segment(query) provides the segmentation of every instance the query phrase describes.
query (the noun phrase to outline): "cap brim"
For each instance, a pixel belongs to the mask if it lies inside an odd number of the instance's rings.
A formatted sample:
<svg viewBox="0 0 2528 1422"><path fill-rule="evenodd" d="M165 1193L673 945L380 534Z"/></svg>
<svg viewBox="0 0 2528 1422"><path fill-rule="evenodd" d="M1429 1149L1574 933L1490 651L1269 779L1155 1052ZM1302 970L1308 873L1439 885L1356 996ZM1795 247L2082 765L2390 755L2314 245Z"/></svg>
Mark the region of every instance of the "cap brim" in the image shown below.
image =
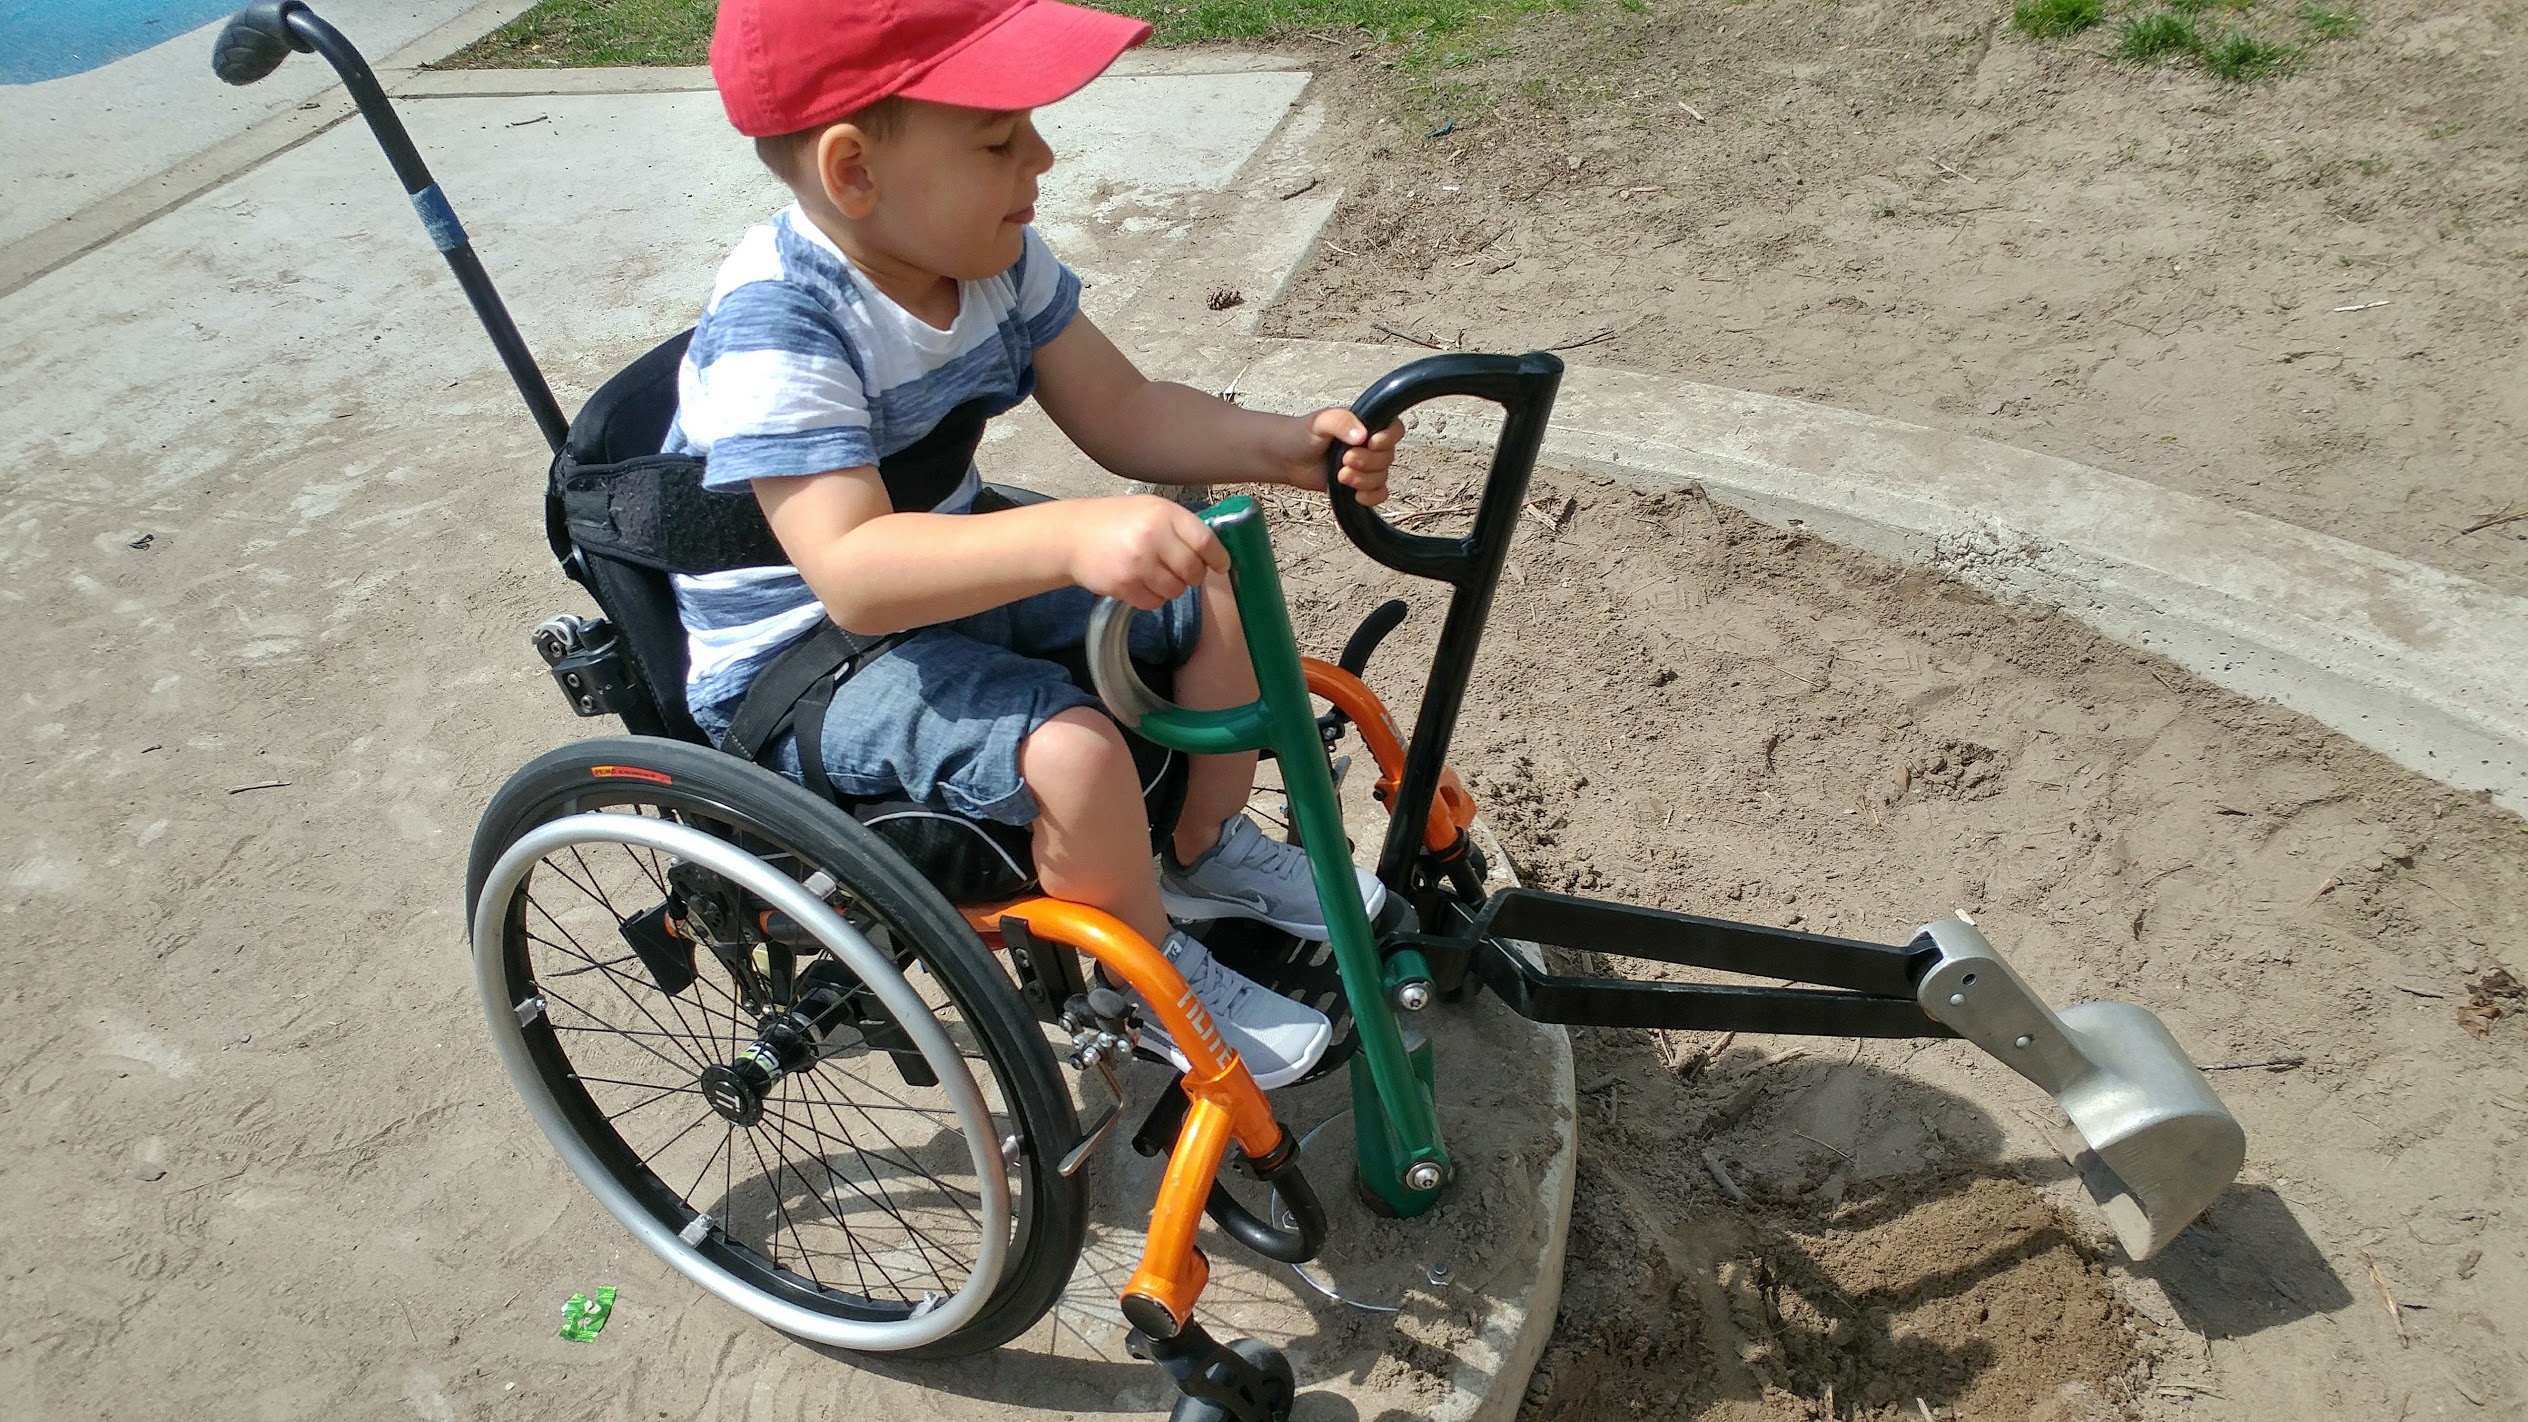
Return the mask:
<svg viewBox="0 0 2528 1422"><path fill-rule="evenodd" d="M1051 104L1084 88L1128 49L1150 37L1152 26L1140 20L1049 0L1023 0L998 23L946 57L897 94L914 100L988 110L1020 110Z"/></svg>

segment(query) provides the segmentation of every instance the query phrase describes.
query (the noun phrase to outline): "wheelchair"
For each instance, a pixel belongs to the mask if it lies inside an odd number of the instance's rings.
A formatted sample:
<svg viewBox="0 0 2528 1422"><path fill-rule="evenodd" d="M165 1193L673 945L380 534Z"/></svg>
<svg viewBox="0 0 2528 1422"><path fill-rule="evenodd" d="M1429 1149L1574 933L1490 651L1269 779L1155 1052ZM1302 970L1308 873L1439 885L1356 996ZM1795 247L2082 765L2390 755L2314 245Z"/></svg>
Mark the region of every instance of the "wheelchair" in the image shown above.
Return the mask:
<svg viewBox="0 0 2528 1422"><path fill-rule="evenodd" d="M694 460L662 455L683 336L634 361L567 422L457 221L356 47L299 0L253 0L216 39L214 72L234 85L258 81L294 52L317 51L340 73L554 452L544 510L551 551L604 615L550 619L533 642L575 712L620 718L628 734L581 741L537 757L495 793L476 831L466 878L474 969L491 1040L533 1119L586 1187L642 1244L705 1291L788 1334L849 1350L952 1358L1007 1343L1053 1307L1083 1246L1083 1169L1121 1124L1116 1062L1132 1050L1145 1011L1191 1059L1129 1138L1166 1162L1138 1264L1119 1291L1131 1348L1178 1384L1172 1422L1283 1422L1296 1392L1288 1360L1255 1340L1215 1341L1194 1314L1210 1268L1194 1237L1205 1215L1242 1248L1293 1265L1315 1257L1328 1227L1296 1142L1162 953L1106 913L1037 894L1023 836L918 805L832 799L752 763L752 733L709 744L682 703L686 648L669 572L784 562L751 498L705 493ZM1967 1040L2051 1097L2069 1122L2067 1156L2130 1256L2150 1258L2226 1188L2244 1162L2245 1134L2176 1038L2145 1008L2108 1000L2053 1010L1963 918L1934 919L1901 944L1878 944L1488 883L1471 834L1476 808L1445 760L1563 368L1552 354L1428 356L1375 382L1352 407L1371 430L1434 398L1470 395L1500 407L1499 432L1472 528L1460 536L1404 532L1328 481L1335 522L1368 558L1447 588L1446 611L1409 739L1361 677L1375 646L1407 613L1401 600L1374 609L1333 663L1299 656L1260 510L1236 496L1202 513L1223 544L1261 695L1247 706L1200 713L1171 705L1128 656L1128 608L1100 603L1077 669L1135 743L1152 825L1172 820L1183 755L1255 750L1273 755L1329 922L1323 946L1228 922L1204 930L1211 950L1251 977L1327 1010L1337 1037L1317 1070L1348 1069L1358 1203L1399 1218L1435 1209L1452 1179L1430 1046L1410 1018L1484 989L1530 1020L1576 1026ZM1372 760L1385 824L1375 867L1390 907L1372 924L1353 876L1332 748L1355 732ZM1768 982L1648 981L1552 974L1528 944L1652 960ZM855 654L820 634L803 643L801 707ZM1059 1073L1102 1074L1116 1103L1084 1127ZM1276 1205L1258 1216L1219 1182L1224 1165L1271 1187Z"/></svg>
<svg viewBox="0 0 2528 1422"><path fill-rule="evenodd" d="M1044 1028L1067 1034L1072 1066L1094 1071L1131 1052L1130 1006L1082 975L1083 951L1136 990L1180 1042L1218 1041L1157 950L1101 912L1036 896L1026 832L913 803L826 798L710 743L683 706L687 644L664 563L698 556L683 542L730 542L752 503L700 492L687 462L661 457L687 332L657 347L599 389L571 424L550 478L557 550L605 615L549 619L532 639L575 713L616 716L632 734L579 741L536 758L495 793L474 836L467 888L480 990L502 1058L540 1126L610 1212L705 1290L785 1332L844 1348L946 1357L996 1347L1041 1319L1068 1282L1086 1227L1081 1168L1116 1120L1082 1129ZM1222 959L1348 1024L1339 986L1317 946L1249 922L1204 926ZM1322 1221L1294 1150L1239 1064L1210 1081L1245 1162L1304 1216ZM1145 1268L1169 1335L1181 1333L1204 1267L1188 1243ZM1162 834L1182 801L1183 756L1135 737L1150 822ZM1208 1181L1188 1198L1295 1263L1315 1252L1296 1233L1270 1230ZM1181 1139L1191 1099L1174 1087L1136 1137ZM984 509L1043 497L989 485ZM1352 1043L1346 1030L1311 1074L1339 1067Z"/></svg>

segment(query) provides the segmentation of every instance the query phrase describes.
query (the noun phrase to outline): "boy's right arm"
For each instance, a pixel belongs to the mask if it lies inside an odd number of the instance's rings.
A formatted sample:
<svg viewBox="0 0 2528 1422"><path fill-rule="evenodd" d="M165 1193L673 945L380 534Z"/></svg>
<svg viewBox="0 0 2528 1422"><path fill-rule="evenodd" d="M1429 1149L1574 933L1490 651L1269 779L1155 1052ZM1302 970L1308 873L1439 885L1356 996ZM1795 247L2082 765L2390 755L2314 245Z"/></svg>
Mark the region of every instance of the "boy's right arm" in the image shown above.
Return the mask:
<svg viewBox="0 0 2528 1422"><path fill-rule="evenodd" d="M1156 609L1214 570L1227 571L1228 556L1208 527L1184 507L1154 495L1056 501L982 514L894 513L875 466L864 466L807 476L753 479L752 486L779 543L835 622L858 635L878 635L950 621L1073 583L1145 610Z"/></svg>

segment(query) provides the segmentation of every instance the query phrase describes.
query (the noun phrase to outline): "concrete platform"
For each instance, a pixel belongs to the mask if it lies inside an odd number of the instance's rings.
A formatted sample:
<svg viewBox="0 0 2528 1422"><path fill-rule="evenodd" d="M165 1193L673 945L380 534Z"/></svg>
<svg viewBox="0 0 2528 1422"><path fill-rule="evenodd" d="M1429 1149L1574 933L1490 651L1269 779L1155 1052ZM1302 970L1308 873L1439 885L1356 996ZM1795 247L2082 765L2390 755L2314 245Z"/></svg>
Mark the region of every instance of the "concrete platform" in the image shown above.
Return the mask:
<svg viewBox="0 0 2528 1422"><path fill-rule="evenodd" d="M222 1415L717 1415L1092 1416L1160 1410L1164 1379L1126 1356L1112 1293L1128 1271L1156 1167L1117 1147L1101 1163L1092 1244L1063 1306L1001 1354L951 1366L827 1358L750 1324L649 1259L575 1186L520 1112L479 1037L457 900L467 836L490 789L539 749L604 728L567 717L524 639L541 615L583 605L541 546L542 445L363 129L340 123L0 297L0 410L0 595L22 633L4 780L19 814L0 867L0 913L54 944L19 980L0 1151L43 1155L67 1194L0 1227L0 1254L34 1263L0 1281L0 1298L36 1339L0 1365L0 1387L38 1414L74 1411L101 1369L145 1370L158 1398ZM1552 1319L1572 1165L1568 1046L1489 1004L1431 1013L1463 1184L1442 1211L1402 1226L1346 1216L1317 1285L1214 1239L1213 1326L1282 1343L1300 1368L1303 1418L1507 1418ZM404 114L566 404L693 315L726 245L783 199L689 74L614 75L607 92L496 73L416 79ZM1338 193L1233 211L1304 159L1306 75L1270 57L1140 62L1043 120L1065 157L1040 204L1102 320L1129 331L1132 309L1197 278L1268 287L1297 263ZM561 1298L601 1282L622 1290L613 1324L590 1346L552 1336ZM1340 1077L1280 1098L1294 1124L1314 1130L1343 1105ZM1319 1134L1328 1200L1344 1201L1342 1122Z"/></svg>

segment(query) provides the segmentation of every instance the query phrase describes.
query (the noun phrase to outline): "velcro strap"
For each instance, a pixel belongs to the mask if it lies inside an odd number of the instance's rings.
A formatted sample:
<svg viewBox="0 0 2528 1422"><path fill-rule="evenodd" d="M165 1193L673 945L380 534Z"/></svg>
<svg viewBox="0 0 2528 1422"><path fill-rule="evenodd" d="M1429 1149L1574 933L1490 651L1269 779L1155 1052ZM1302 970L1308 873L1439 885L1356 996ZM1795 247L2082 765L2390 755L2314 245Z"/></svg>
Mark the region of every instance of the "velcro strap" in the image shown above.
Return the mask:
<svg viewBox="0 0 2528 1422"><path fill-rule="evenodd" d="M583 550L671 573L700 574L789 563L751 491L714 491L702 487L703 461L688 456L649 455L604 465L583 465L564 459L556 478L570 541Z"/></svg>

